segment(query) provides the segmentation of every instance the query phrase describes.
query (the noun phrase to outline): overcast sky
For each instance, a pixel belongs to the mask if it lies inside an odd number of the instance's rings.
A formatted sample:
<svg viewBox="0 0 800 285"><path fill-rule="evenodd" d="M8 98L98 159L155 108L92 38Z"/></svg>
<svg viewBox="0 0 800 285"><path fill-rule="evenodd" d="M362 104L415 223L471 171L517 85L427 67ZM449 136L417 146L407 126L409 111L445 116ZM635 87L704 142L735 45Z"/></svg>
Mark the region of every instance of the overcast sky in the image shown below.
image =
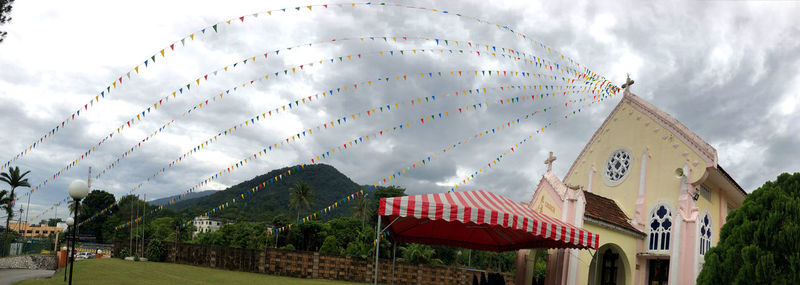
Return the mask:
<svg viewBox="0 0 800 285"><path fill-rule="evenodd" d="M800 72L800 3L791 1L682 1L661 3L640 1L531 3L527 1L402 1L398 3L449 11L444 13L427 10L313 1L288 4L245 1L220 5L220 1L16 1L11 22L0 28L9 34L0 47L0 157L5 162L81 108L81 116L13 164L32 171L28 179L34 186L56 173L110 133L115 133L86 158L32 195L30 218L64 198L69 181L86 178L89 165L96 174L136 145L135 150L94 182L93 188L104 189L120 196L158 172L154 179L135 191L151 199L182 193L204 179L253 154L303 130L312 129L312 133L215 180L201 189L221 189L276 168L305 162L348 141L408 122L411 127L380 136L323 159L360 184L372 184L436 152L437 157L420 169L413 169L391 183L406 187L411 194L444 192L475 171L484 171L460 190L487 189L517 200L528 200L545 169L543 162L550 150L558 156L554 169L561 176L622 95L591 104L591 94L573 94L511 104L498 104L499 99L533 94L540 91L495 89L500 86L565 85L563 81L517 76L450 76L449 71L498 70L564 75L503 57L501 47L557 62L563 54L620 86L628 72L636 82L632 91L677 118L718 150L720 164L749 192L783 172L798 171L800 153ZM268 110L333 89L335 96L321 97L224 136L169 168L171 162L208 138ZM442 153L442 148L548 106L562 106ZM116 128L174 91L176 96L117 134ZM86 111L83 106L121 76L124 81ZM528 36L523 38L497 26L457 17L456 12L510 27ZM345 116L351 120L330 130L315 127ZM274 72L312 62L301 70L274 78ZM486 94L453 96L455 91L488 88ZM367 117L366 110L390 104L394 109ZM419 118L446 112L451 116L419 124ZM411 105L409 100L437 95L435 102ZM335 89L369 81L371 85L337 93ZM171 125L138 147L138 143L169 121ZM476 43L497 47L496 57L489 56ZM378 55L389 51L417 50L400 56ZM496 166L484 167L503 152L507 153ZM200 103L205 105L184 117L183 112ZM227 89L231 95L204 103ZM534 139L509 150L529 134ZM534 131L560 119L539 135ZM552 47L551 54L531 39ZM477 110L470 106L479 102L490 102ZM580 108L581 112L564 119L564 115ZM286 7L288 12L265 12ZM248 83L270 74L270 79ZM467 105L471 111L456 114ZM406 81L394 80L408 74Z"/></svg>

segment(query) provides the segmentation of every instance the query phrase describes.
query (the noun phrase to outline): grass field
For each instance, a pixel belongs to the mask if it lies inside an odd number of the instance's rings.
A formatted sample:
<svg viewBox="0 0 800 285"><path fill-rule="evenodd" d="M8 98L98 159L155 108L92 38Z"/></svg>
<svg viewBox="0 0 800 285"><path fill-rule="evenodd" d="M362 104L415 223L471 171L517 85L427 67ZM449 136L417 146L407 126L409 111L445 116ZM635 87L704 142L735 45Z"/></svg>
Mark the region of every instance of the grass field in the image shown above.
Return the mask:
<svg viewBox="0 0 800 285"><path fill-rule="evenodd" d="M73 282L80 284L250 284L287 284L310 285L330 285L361 284L348 282L281 277L254 273L247 273L168 263L150 262L138 262L128 261L112 258L92 259L75 262ZM29 285L40 284L63 284L64 277L63 272L49 279L26 280L15 284Z"/></svg>

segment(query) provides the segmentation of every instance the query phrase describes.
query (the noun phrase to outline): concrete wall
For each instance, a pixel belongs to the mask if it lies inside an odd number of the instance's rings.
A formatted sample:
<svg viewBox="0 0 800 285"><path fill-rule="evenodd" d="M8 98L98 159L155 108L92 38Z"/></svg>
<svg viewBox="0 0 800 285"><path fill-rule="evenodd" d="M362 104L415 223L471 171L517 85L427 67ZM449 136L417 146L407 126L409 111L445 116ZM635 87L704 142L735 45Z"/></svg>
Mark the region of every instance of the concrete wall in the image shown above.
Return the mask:
<svg viewBox="0 0 800 285"><path fill-rule="evenodd" d="M57 267L57 258L54 256L16 256L14 257L0 258L0 269L40 269L55 270Z"/></svg>

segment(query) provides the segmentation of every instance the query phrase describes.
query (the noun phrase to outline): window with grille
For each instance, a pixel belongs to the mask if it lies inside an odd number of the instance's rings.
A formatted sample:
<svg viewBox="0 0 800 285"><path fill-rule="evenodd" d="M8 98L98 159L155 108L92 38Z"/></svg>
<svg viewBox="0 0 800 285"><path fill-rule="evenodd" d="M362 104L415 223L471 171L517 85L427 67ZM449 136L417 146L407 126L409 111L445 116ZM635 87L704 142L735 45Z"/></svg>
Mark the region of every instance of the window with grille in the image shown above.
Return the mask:
<svg viewBox="0 0 800 285"><path fill-rule="evenodd" d="M711 220L710 216L707 212L700 221L700 238L699 243L700 247L700 254L703 255L710 249L711 245L711 237L712 233L711 224Z"/></svg>
<svg viewBox="0 0 800 285"><path fill-rule="evenodd" d="M648 225L648 250L653 251L668 251L670 248L670 240L672 221L672 214L670 208L662 204L654 207L650 213L650 219Z"/></svg>

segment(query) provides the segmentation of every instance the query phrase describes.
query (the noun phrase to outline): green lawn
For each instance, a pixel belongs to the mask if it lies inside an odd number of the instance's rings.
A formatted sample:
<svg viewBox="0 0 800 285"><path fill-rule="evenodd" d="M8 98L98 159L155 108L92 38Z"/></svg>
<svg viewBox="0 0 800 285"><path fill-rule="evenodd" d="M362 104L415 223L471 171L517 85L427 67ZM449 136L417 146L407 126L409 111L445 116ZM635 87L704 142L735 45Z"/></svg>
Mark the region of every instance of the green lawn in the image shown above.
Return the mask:
<svg viewBox="0 0 800 285"><path fill-rule="evenodd" d="M126 261L114 258L81 260L75 263L73 282L80 284L249 284L278 284L323 285L360 284L348 282L282 277L253 273L247 273L168 263L150 262L140 262ZM60 273L51 279L28 280L16 283L21 285L38 284L56 284L63 285L64 275Z"/></svg>

